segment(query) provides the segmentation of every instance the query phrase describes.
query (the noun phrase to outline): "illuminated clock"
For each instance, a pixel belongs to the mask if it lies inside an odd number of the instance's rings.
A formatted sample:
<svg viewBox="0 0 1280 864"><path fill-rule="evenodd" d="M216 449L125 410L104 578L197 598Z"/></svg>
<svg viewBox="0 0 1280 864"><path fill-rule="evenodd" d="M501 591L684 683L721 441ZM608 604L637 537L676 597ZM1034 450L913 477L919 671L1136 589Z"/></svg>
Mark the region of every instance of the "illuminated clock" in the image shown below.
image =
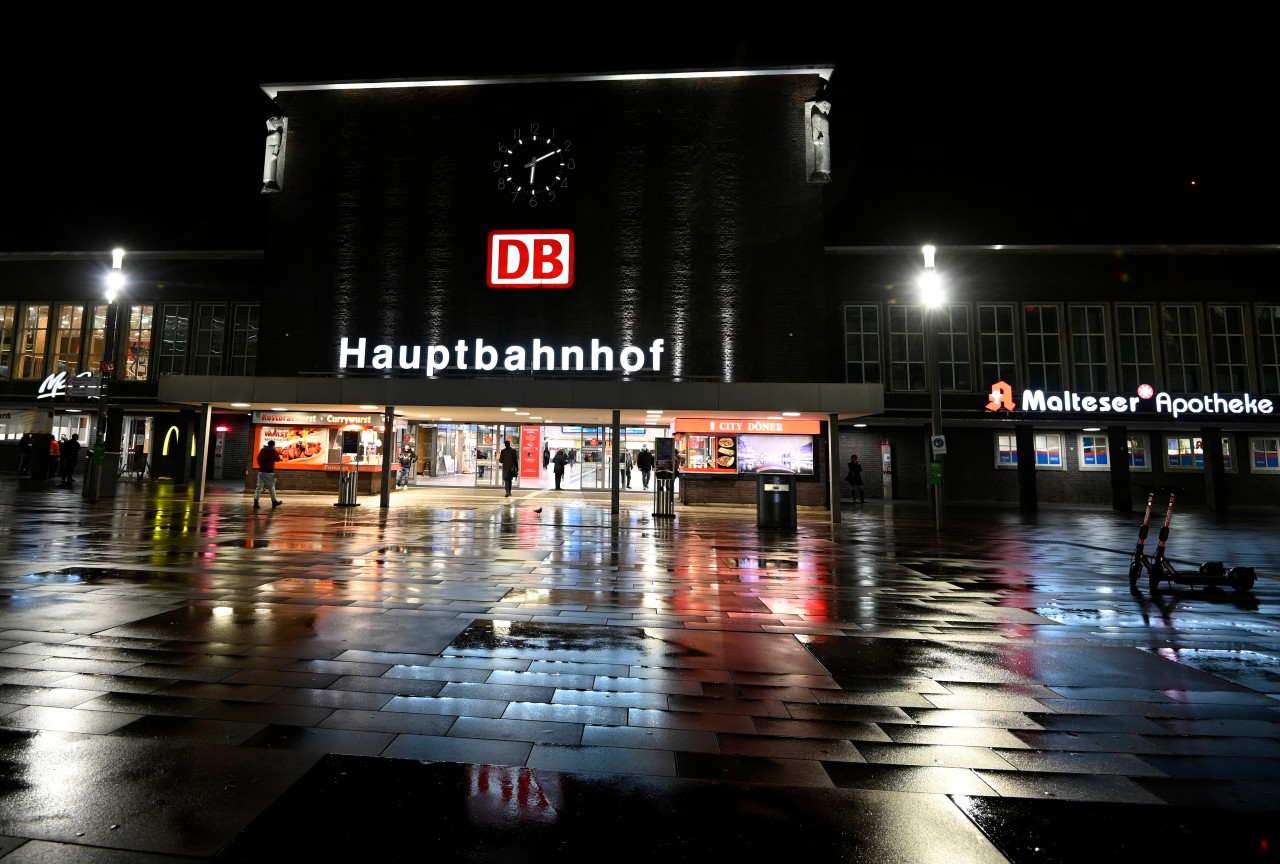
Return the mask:
<svg viewBox="0 0 1280 864"><path fill-rule="evenodd" d="M510 139L498 142L498 158L492 163L498 190L508 196L512 203L535 207L553 202L569 188L569 176L575 167L571 140L557 138L555 128L543 129L540 124L532 123L526 128L514 128Z"/></svg>

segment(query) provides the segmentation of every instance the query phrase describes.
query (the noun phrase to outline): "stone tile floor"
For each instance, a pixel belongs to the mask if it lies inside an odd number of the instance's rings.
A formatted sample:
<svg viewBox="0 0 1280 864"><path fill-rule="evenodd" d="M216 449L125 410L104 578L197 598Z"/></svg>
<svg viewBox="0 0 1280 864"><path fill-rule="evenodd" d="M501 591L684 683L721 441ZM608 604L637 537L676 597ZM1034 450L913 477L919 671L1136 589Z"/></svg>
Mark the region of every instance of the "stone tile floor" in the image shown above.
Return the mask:
<svg viewBox="0 0 1280 864"><path fill-rule="evenodd" d="M91 505L74 489L21 490L11 476L0 480L0 856L9 862L388 860L527 861L784 853L822 860L945 861L1275 860L1280 812L1280 517L1276 512L1176 514L1167 552L1183 573L1212 558L1258 569L1259 581L1248 593L1179 585L1131 592L1127 573L1141 515L1079 508L1019 512L951 506L941 536L927 507L908 504L847 506L839 524L804 509L795 531L757 528L754 508L677 507L675 518L654 517L647 499L628 498L615 518L606 499L542 491L505 499L490 490L417 489L338 508L331 496L287 496L285 507L255 511L239 489L213 486L199 503L188 490L148 484Z"/></svg>

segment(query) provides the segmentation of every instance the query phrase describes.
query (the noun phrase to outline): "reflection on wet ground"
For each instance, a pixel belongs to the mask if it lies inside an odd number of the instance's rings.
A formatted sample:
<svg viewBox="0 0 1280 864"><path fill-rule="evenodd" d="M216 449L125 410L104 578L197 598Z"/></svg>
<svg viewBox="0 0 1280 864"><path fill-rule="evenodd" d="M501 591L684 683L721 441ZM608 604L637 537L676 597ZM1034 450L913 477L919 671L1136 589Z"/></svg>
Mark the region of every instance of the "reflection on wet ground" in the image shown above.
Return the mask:
<svg viewBox="0 0 1280 864"><path fill-rule="evenodd" d="M184 490L144 487L95 506L64 490L24 490L0 478L0 859L205 861L419 859L426 849L448 861L548 861L618 851L683 860L774 852L822 860L991 861L1273 860L1280 803L1280 546L1275 513L1179 514L1168 548L1179 569L1222 558L1260 574L1251 592L1186 587L1130 591L1127 573L1140 515L1065 509L1032 514L954 507L940 537L927 507L897 504L846 511L840 524L805 510L795 531L759 530L753 508L678 507L676 519L653 520L644 500L610 515L607 500L562 499L542 491L509 499L481 490L418 490L336 512L329 497L292 495L282 510L253 511L246 496L215 487L201 503Z"/></svg>

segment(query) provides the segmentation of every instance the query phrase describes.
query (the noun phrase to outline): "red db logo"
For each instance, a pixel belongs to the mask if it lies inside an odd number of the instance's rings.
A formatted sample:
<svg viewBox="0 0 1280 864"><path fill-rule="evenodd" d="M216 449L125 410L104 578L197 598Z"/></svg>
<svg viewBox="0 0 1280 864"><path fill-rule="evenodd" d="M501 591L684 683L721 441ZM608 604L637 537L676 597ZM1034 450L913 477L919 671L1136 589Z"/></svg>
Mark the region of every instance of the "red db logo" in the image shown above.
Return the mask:
<svg viewBox="0 0 1280 864"><path fill-rule="evenodd" d="M489 232L486 269L488 286L494 289L539 289L550 290L567 289L574 284L574 233L569 230L512 230Z"/></svg>

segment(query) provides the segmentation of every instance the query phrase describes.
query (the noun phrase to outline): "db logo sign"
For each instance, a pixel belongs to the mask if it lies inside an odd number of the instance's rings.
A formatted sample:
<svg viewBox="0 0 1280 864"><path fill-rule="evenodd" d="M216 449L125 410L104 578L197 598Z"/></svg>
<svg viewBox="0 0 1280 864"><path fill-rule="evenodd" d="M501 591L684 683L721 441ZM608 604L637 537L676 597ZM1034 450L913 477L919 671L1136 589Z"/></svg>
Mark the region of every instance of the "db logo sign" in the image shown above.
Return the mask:
<svg viewBox="0 0 1280 864"><path fill-rule="evenodd" d="M533 289L554 290L571 288L574 280L574 236L572 231L567 230L515 230L490 232L487 251L487 282L491 289Z"/></svg>

